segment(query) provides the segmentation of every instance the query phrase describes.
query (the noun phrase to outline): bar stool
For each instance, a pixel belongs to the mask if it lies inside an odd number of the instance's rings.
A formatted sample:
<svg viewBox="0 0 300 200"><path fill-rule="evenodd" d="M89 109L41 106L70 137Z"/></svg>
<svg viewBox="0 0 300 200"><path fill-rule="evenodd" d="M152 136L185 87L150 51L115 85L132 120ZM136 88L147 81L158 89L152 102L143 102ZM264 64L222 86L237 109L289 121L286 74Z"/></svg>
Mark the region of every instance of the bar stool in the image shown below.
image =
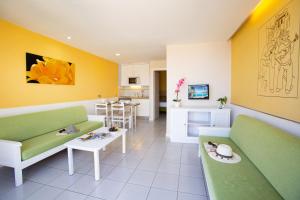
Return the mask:
<svg viewBox="0 0 300 200"><path fill-rule="evenodd" d="M119 103L115 103L111 104L111 121L113 126L115 122L116 123L120 126L121 123L122 125L123 126L121 127L126 128L126 124L128 124L128 127L131 128L132 128L132 116L131 107L125 106L125 103L123 102L117 102Z"/></svg>

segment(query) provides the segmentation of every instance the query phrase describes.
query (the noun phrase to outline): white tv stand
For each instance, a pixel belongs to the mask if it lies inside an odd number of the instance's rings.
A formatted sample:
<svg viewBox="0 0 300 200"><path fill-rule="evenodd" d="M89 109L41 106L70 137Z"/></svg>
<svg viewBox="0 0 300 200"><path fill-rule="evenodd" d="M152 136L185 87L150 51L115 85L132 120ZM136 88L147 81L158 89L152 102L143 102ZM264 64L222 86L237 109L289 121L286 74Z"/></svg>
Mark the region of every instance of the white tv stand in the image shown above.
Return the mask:
<svg viewBox="0 0 300 200"><path fill-rule="evenodd" d="M219 109L214 107L184 107L174 108L176 107L169 109L171 110L170 129L170 138L172 142L194 143L198 143L198 136L201 134L219 136L227 135L227 134L230 129L230 109L228 108Z"/></svg>

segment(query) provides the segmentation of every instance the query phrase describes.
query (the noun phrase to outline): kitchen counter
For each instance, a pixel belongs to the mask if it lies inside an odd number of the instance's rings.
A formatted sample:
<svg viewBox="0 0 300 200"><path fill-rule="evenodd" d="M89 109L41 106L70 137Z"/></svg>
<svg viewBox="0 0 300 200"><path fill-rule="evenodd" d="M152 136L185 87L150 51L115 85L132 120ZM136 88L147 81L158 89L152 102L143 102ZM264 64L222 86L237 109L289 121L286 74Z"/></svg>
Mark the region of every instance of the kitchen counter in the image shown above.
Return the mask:
<svg viewBox="0 0 300 200"><path fill-rule="evenodd" d="M149 99L149 97L144 97L130 96L119 96L119 98L125 98L138 99Z"/></svg>

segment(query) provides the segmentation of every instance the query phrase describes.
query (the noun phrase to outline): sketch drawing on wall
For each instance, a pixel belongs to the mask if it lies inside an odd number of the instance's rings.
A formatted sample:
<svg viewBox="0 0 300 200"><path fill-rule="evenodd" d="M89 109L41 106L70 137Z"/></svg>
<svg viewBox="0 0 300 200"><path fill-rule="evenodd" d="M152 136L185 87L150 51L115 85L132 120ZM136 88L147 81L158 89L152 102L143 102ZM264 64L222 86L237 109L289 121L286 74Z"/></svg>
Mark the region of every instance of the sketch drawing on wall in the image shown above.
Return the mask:
<svg viewBox="0 0 300 200"><path fill-rule="evenodd" d="M263 25L259 30L259 63L257 92L259 96L274 97L281 97L296 98L298 97L299 77L299 18L291 4L289 6L278 13Z"/></svg>

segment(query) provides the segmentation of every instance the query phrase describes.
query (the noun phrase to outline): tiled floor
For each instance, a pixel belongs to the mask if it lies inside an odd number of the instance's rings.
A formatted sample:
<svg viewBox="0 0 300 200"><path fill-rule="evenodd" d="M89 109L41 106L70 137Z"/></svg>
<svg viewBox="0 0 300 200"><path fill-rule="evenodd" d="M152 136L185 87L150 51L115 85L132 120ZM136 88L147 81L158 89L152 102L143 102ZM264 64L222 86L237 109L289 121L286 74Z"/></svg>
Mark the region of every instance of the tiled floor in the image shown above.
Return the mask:
<svg viewBox="0 0 300 200"><path fill-rule="evenodd" d="M110 200L114 199L123 200L206 200L208 199L201 166L200 160L197 156L197 145L191 144L186 144L170 143L165 137L165 120L161 120L153 122L143 120L139 120L137 130L128 133L127 152L124 156L121 152L121 141L117 141L109 146L105 152L101 152L101 177L100 181L94 181L93 154L81 151L75 151L75 173L72 177L68 175L68 168L66 151L61 152L24 170L24 184L19 187L14 187L13 169L0 166L0 200L7 200L23 199L34 200L49 200L53 199L64 200L94 200L105 199Z"/></svg>

